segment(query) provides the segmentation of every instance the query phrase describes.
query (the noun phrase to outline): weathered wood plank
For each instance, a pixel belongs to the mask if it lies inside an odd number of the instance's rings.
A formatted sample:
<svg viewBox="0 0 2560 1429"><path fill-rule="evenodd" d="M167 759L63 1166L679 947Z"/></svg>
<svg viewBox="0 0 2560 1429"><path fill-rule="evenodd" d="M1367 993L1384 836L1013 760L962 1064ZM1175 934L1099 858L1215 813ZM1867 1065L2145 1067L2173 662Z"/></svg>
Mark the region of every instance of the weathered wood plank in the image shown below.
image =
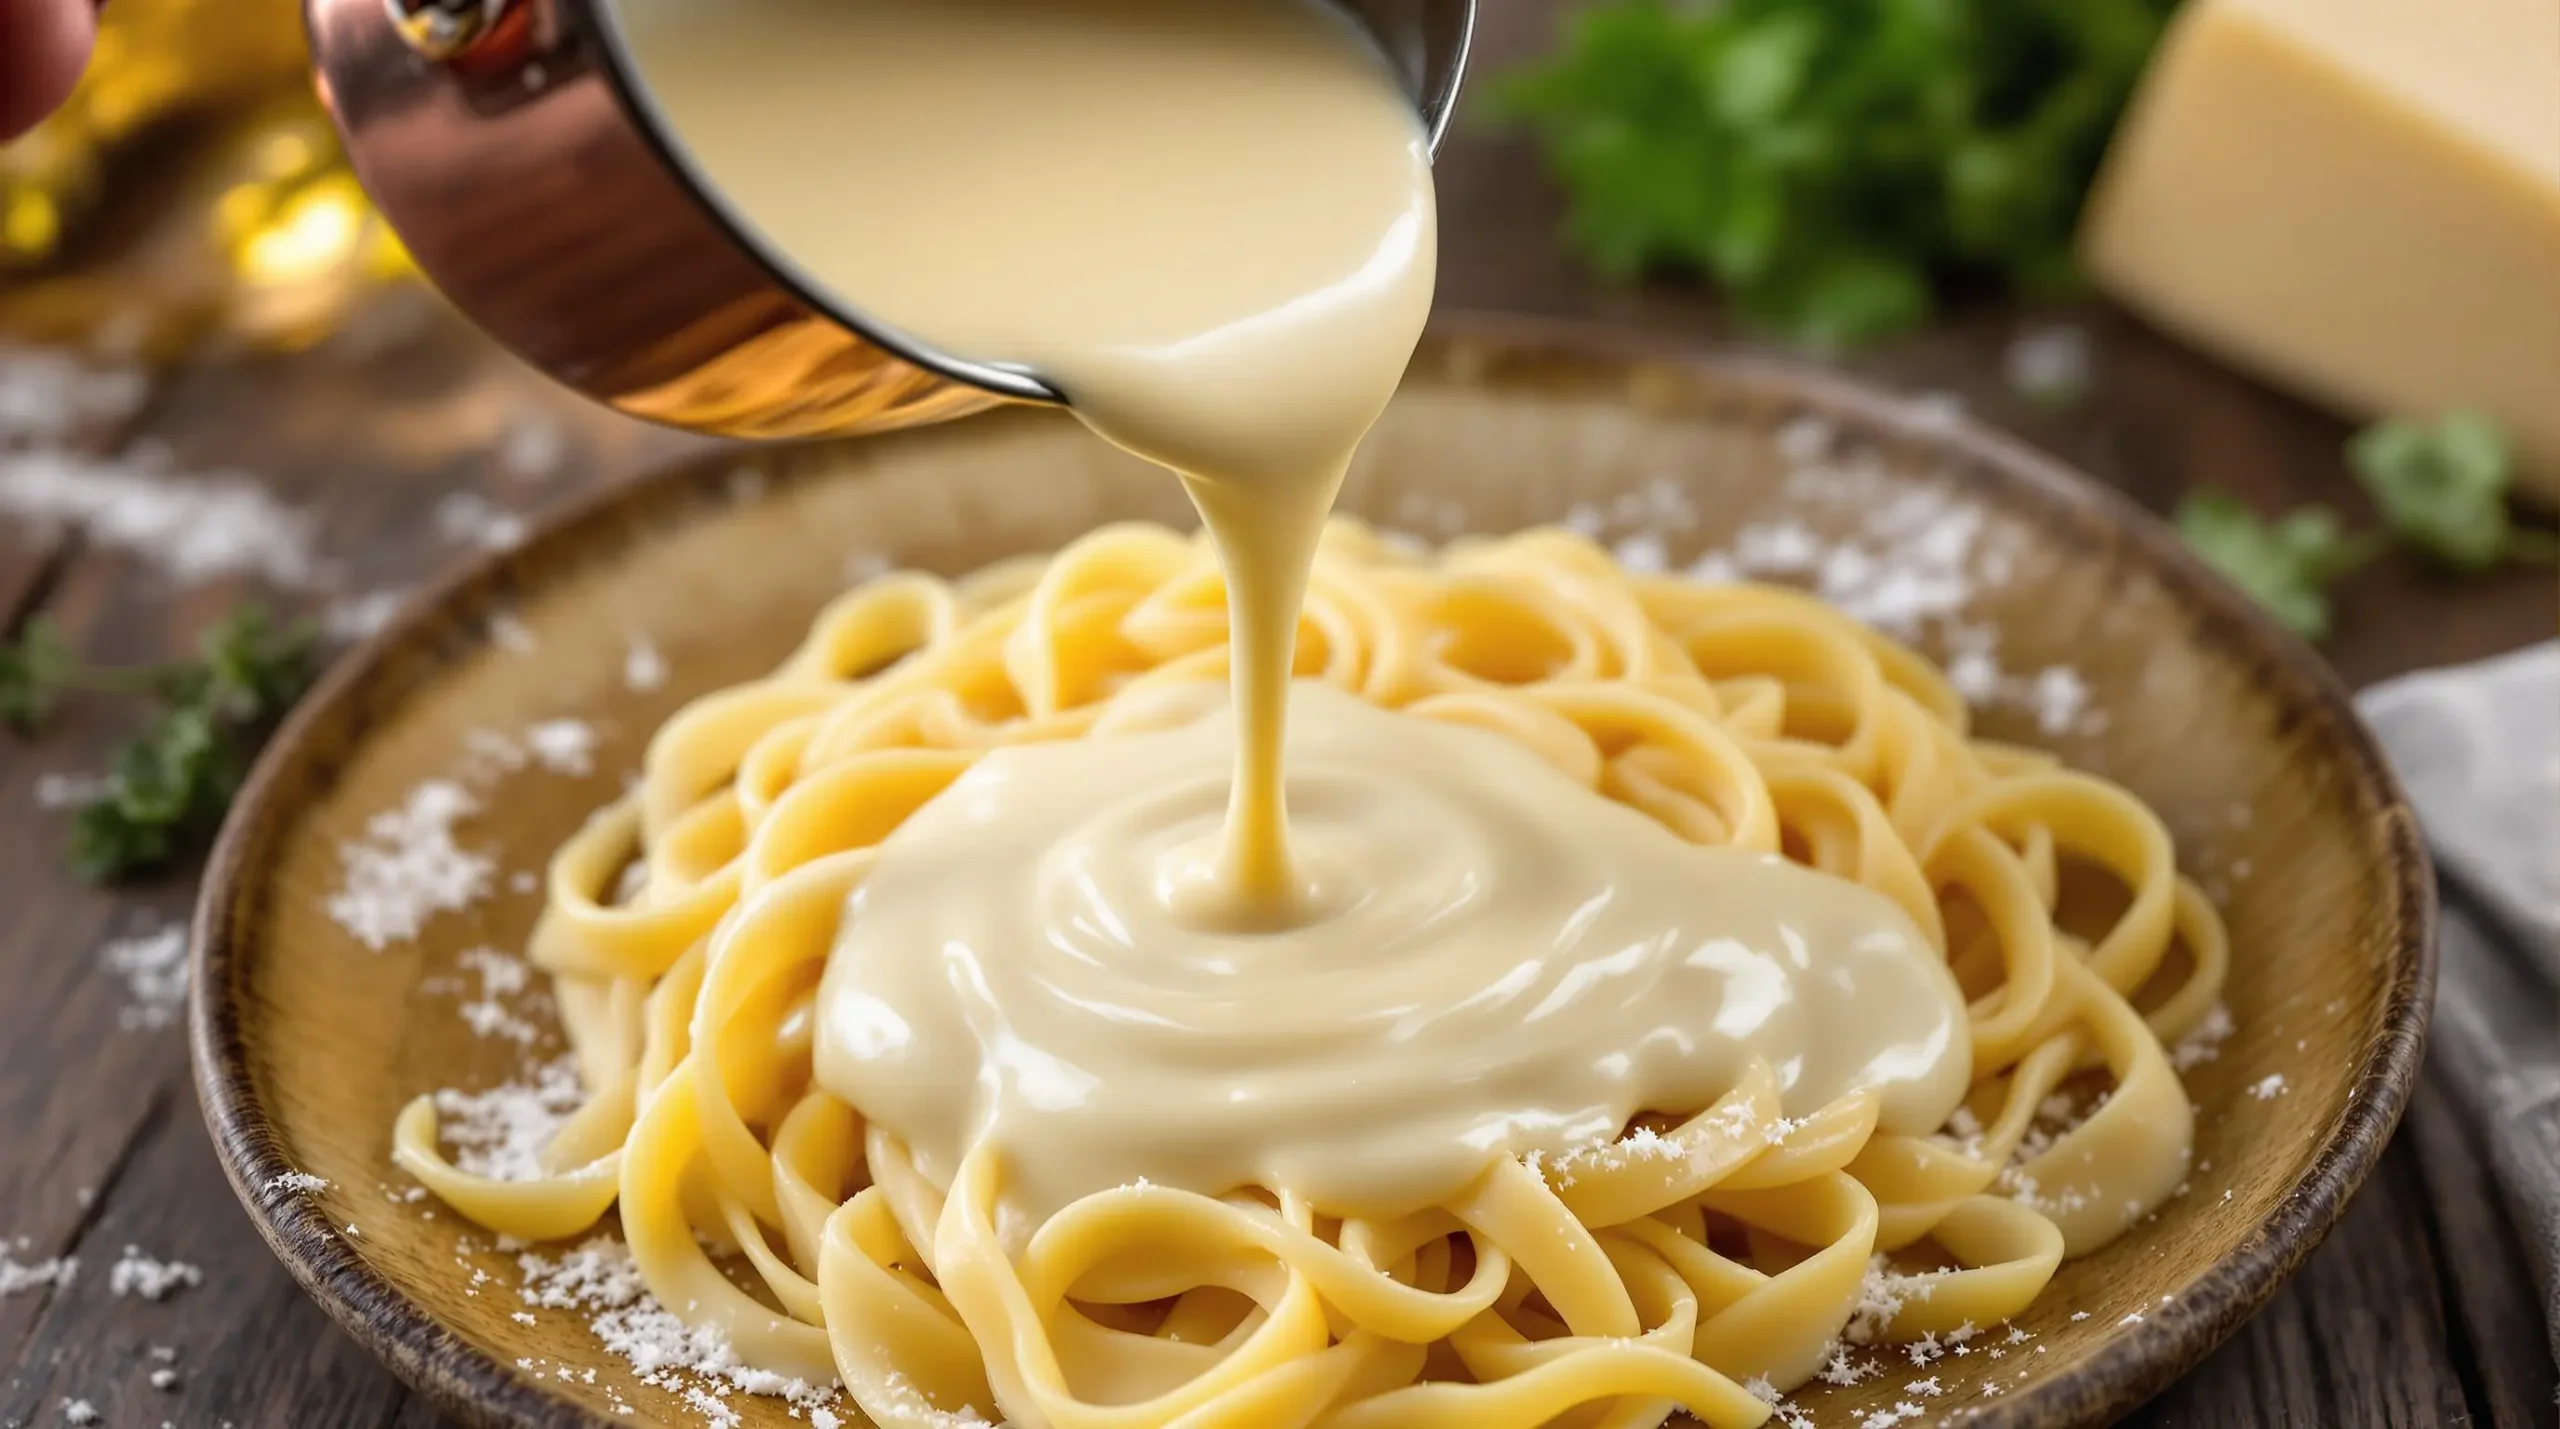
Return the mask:
<svg viewBox="0 0 2560 1429"><path fill-rule="evenodd" d="M2432 1075L2422 1083L2402 1138L2414 1141L2436 1257L2444 1279L2450 1331L2460 1348L2459 1361L2473 1372L2474 1424L2500 1429L2538 1429L2553 1422L2560 1375L2550 1358L2541 1304L2524 1272L2518 1238L2484 1159L2480 1137L2461 1118L2446 1089Z"/></svg>
<svg viewBox="0 0 2560 1429"><path fill-rule="evenodd" d="M66 1400L86 1400L110 1426L314 1425L363 1429L387 1423L409 1396L367 1352L329 1323L240 1219L181 1075L150 1096L135 1152L119 1177L101 1190L99 1216L83 1237L83 1270L69 1291L54 1297L20 1349L9 1382L0 1389L0 1422L57 1423ZM204 1281L156 1301L111 1292L110 1267L126 1246L200 1268ZM172 1376L164 1388L153 1375Z"/></svg>
<svg viewBox="0 0 2560 1429"><path fill-rule="evenodd" d="M2440 1272L2425 1225L2427 1201L2418 1166L2420 1152L2404 1132L2320 1251L2270 1304L2192 1374L2124 1422L2152 1429L2268 1429L2272 1426L2387 1426L2428 1429L2460 1423L2471 1410L2439 1299Z"/></svg>
<svg viewBox="0 0 2560 1429"><path fill-rule="evenodd" d="M0 1208L0 1235L20 1262L76 1254L81 1268L67 1289L0 1299L0 1425L58 1423L66 1401L87 1400L109 1425L325 1424L370 1429L398 1413L408 1394L301 1294L246 1223L221 1176L197 1113L179 1027L121 1028L130 994L97 960L110 938L182 920L193 899L194 869L115 892L81 887L61 864L62 814L36 807L42 775L94 773L142 716L113 702L80 699L34 739L0 738L0 866L13 870L0 897L0 983L16 991L0 1015ZM297 589L254 592L285 609L313 614L366 592L399 590L505 528L486 516L535 510L680 443L576 406L449 323L420 346L371 364L305 358L180 373L155 402L147 429L178 483L231 468L245 472L312 521L321 570ZM239 582L181 587L137 556L5 526L0 595L41 610L85 657L118 664L172 657L251 587ZM126 1247L199 1268L205 1281L156 1304L112 1293L112 1267ZM477 493L483 520L439 523L439 508L457 493ZM177 1375L174 1394L149 1383L161 1368ZM177 1351L174 1365L151 1358L153 1346Z"/></svg>

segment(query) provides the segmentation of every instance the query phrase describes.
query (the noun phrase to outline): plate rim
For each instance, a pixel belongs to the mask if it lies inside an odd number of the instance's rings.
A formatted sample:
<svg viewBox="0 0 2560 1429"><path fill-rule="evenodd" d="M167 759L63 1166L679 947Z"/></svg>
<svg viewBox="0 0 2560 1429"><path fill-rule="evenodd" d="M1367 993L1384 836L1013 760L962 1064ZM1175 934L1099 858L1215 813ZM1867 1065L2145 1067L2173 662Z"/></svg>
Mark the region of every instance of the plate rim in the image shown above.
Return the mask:
<svg viewBox="0 0 2560 1429"><path fill-rule="evenodd" d="M2139 1405L2191 1369L2261 1307L2321 1243L2380 1159L2412 1096L2422 1061L2436 973L2436 879L2413 809L2335 670L2192 555L2165 525L2120 492L2000 430L1805 362L1718 350L1587 322L1494 314L1435 316L1422 358L1541 359L1625 374L1666 366L1734 389L1776 395L1843 425L1931 446L1954 457L1953 480L1993 488L2071 536L2126 544L2197 624L2198 632L2229 642L2318 723L2376 824L2369 836L2386 852L2392 926L2382 1024L2355 1067L2345 1105L2311 1161L2266 1219L2173 1304L2033 1390L1969 1407L1969 1429L2037 1429L2099 1422ZM262 1238L306 1293L408 1385L463 1422L486 1429L619 1429L624 1424L552 1395L465 1340L345 1242L307 1197L268 1189L293 1168L251 1072L243 1021L229 988L246 951L232 930L249 910L258 852L279 826L275 808L315 731L361 711L368 686L402 653L435 643L453 607L487 607L512 586L541 584L621 519L713 494L745 454L792 450L787 445L718 447L601 484L537 519L519 546L462 561L421 583L382 628L340 656L282 723L234 800L209 858L190 927L189 1051L200 1108L226 1178Z"/></svg>

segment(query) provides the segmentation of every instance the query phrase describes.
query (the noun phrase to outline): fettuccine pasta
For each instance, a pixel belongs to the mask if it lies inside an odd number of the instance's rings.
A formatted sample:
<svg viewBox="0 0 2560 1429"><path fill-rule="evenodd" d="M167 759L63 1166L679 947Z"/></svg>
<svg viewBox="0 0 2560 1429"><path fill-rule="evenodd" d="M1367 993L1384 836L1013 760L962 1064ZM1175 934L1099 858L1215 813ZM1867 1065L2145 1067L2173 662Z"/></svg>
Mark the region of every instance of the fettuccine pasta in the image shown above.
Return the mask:
<svg viewBox="0 0 2560 1429"><path fill-rule="evenodd" d="M1419 555L1339 519L1327 529L1299 627L1295 672L1387 709L1498 733L1692 842L1768 851L1878 892L1910 915L1963 989L1973 1082L1954 1124L1929 1136L1879 1131L1876 1095L1855 1090L1793 1120L1781 1115L1779 1072L1758 1061L1707 1104L1650 1108L1610 1142L1557 1158L1501 1158L1445 1203L1395 1219L1342 1218L1270 1186L1218 1196L1140 1183L1081 1197L1021 1236L999 1226L1008 1173L1000 1156L974 1153L941 1185L900 1142L812 1079L813 1001L851 895L892 832L995 747L1105 737L1165 686L1226 678L1228 625L1219 567L1205 541L1148 525L1104 528L1049 559L1006 563L954 582L903 572L838 599L774 675L696 699L655 735L639 782L557 852L530 957L548 972L591 1099L548 1148L544 1178L504 1182L461 1173L441 1152L432 1100L411 1103L395 1128L397 1161L471 1221L528 1240L573 1237L615 1212L650 1291L691 1324L716 1326L751 1364L845 1389L881 1425L921 1429L962 1411L1057 1429L1317 1425L1342 1429L1657 1424L1682 1409L1721 1429L1758 1425L1770 1411L1745 1384L1800 1385L1848 1338L1904 1339L1999 1323L2031 1305L2063 1258L2099 1247L2166 1199L2187 1170L2192 1112L2166 1051L2216 1003L2227 950L2214 908L2178 871L2162 820L2128 791L2039 753L1971 738L1964 704L1929 662L1802 593L1631 575L1583 538L1548 530ZM2060 1136L2029 1135L2049 1096L2102 1087L2097 1109ZM1860 1305L1878 1254L1926 1278L1927 1294ZM2113 894L2097 927L2064 916L2066 885L2089 875Z"/></svg>

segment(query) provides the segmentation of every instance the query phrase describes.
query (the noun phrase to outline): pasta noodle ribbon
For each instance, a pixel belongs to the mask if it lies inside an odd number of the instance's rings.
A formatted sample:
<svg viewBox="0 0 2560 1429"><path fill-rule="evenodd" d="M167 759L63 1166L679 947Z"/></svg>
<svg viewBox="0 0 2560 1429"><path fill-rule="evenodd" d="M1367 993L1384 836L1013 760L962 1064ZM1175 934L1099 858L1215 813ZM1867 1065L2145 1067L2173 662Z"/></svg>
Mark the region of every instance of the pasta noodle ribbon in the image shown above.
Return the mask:
<svg viewBox="0 0 2560 1429"><path fill-rule="evenodd" d="M613 1212L656 1299L768 1370L842 1385L883 1426L926 1429L965 1411L1045 1429L1521 1429L1534 1425L1652 1426L1683 1410L1720 1429L1751 1429L1769 1414L1745 1383L1801 1384L1847 1339L1918 1337L2025 1311L2063 1259L2098 1247L2171 1196L2189 1157L2192 1110L2163 1044L2201 1022L2218 997L2230 950L2213 905L2177 872L2167 828L2139 799L2102 779L1971 735L1963 704L1929 662L1798 592L1632 576L1583 538L1550 530L1425 554L1336 520L1318 550L1295 670L1392 710L1498 734L1691 841L1775 853L1879 892L1910 914L1965 993L1974 1083L1953 1124L1925 1136L1880 1130L1878 1096L1859 1089L1789 1120L1782 1071L1755 1057L1708 1105L1653 1107L1608 1142L1563 1156L1497 1159L1445 1203L1388 1219L1335 1216L1280 1187L1119 1186L1015 1224L1005 1155L981 1144L937 1185L898 1140L812 1081L812 1004L847 909L887 838L993 748L1163 728L1227 668L1225 590L1205 542L1147 525L1105 527L1043 562L1012 562L957 582L899 573L831 603L779 673L695 701L657 733L635 791L598 812L555 856L531 956L548 972L590 1096L531 1181L467 1175L439 1149L434 1099L411 1102L393 1130L397 1162L465 1217L532 1240L577 1235ZM1880 1309L1865 1296L1884 1254L1928 1289ZM2044 1127L2059 1098L2084 1119Z"/></svg>

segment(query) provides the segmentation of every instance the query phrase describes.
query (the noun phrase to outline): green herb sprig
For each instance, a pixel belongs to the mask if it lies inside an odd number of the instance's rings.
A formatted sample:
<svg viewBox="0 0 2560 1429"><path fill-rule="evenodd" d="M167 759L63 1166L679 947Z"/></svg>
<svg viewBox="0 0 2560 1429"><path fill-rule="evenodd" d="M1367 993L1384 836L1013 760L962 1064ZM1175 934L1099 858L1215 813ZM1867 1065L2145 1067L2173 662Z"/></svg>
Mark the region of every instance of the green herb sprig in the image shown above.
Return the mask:
<svg viewBox="0 0 2560 1429"><path fill-rule="evenodd" d="M2378 555L2384 542L2373 533L2349 534L2337 512L2325 505L2304 505L2270 522L2228 493L2207 489L2187 496L2174 515L2178 530L2191 549L2260 604L2288 629L2314 643L2326 638L2333 624L2328 588Z"/></svg>
<svg viewBox="0 0 2560 1429"><path fill-rule="evenodd" d="M2436 419L2395 418L2376 423L2349 439L2346 460L2382 515L2383 531L2350 532L2335 509L2313 503L2268 521L2229 493L2207 488L2183 498L2173 518L2187 545L2297 634L2317 643L2331 631L2330 586L2375 558L2389 541L2454 574L2481 574L2513 559L2560 565L2560 542L2549 532L2516 525L2506 503L2515 468L2510 446L2495 422L2477 413L2455 413Z"/></svg>
<svg viewBox="0 0 2560 1429"><path fill-rule="evenodd" d="M2560 544L2551 533L2515 525L2506 502L2516 469L2511 446L2493 419L2476 412L2454 412L2432 421L2404 417L2379 422L2356 435L2347 446L2349 463L2395 538L2430 562L2457 573L2481 573L2511 559L2560 562Z"/></svg>
<svg viewBox="0 0 2560 1429"><path fill-rule="evenodd" d="M158 706L149 724L114 753L102 791L75 812L69 840L69 861L80 876L105 883L161 869L211 836L240 786L257 748L317 673L316 640L308 625L281 626L260 606L238 608L204 633L195 659L142 667L102 668L82 663L47 622L31 622L15 641L0 642L0 721L23 733L39 727L72 691L147 697Z"/></svg>
<svg viewBox="0 0 2560 1429"><path fill-rule="evenodd" d="M2070 240L2101 153L2174 0L1841 0L1814 6L1798 0L1604 0L1578 14L1558 55L1498 86L1493 112L1535 133L1571 201L1567 235L1605 276L1628 277L1649 269L1699 270L1723 285L1748 320L1816 346L1841 346L1917 326L1930 316L1939 285L1970 282L2042 297L2077 286Z"/></svg>

